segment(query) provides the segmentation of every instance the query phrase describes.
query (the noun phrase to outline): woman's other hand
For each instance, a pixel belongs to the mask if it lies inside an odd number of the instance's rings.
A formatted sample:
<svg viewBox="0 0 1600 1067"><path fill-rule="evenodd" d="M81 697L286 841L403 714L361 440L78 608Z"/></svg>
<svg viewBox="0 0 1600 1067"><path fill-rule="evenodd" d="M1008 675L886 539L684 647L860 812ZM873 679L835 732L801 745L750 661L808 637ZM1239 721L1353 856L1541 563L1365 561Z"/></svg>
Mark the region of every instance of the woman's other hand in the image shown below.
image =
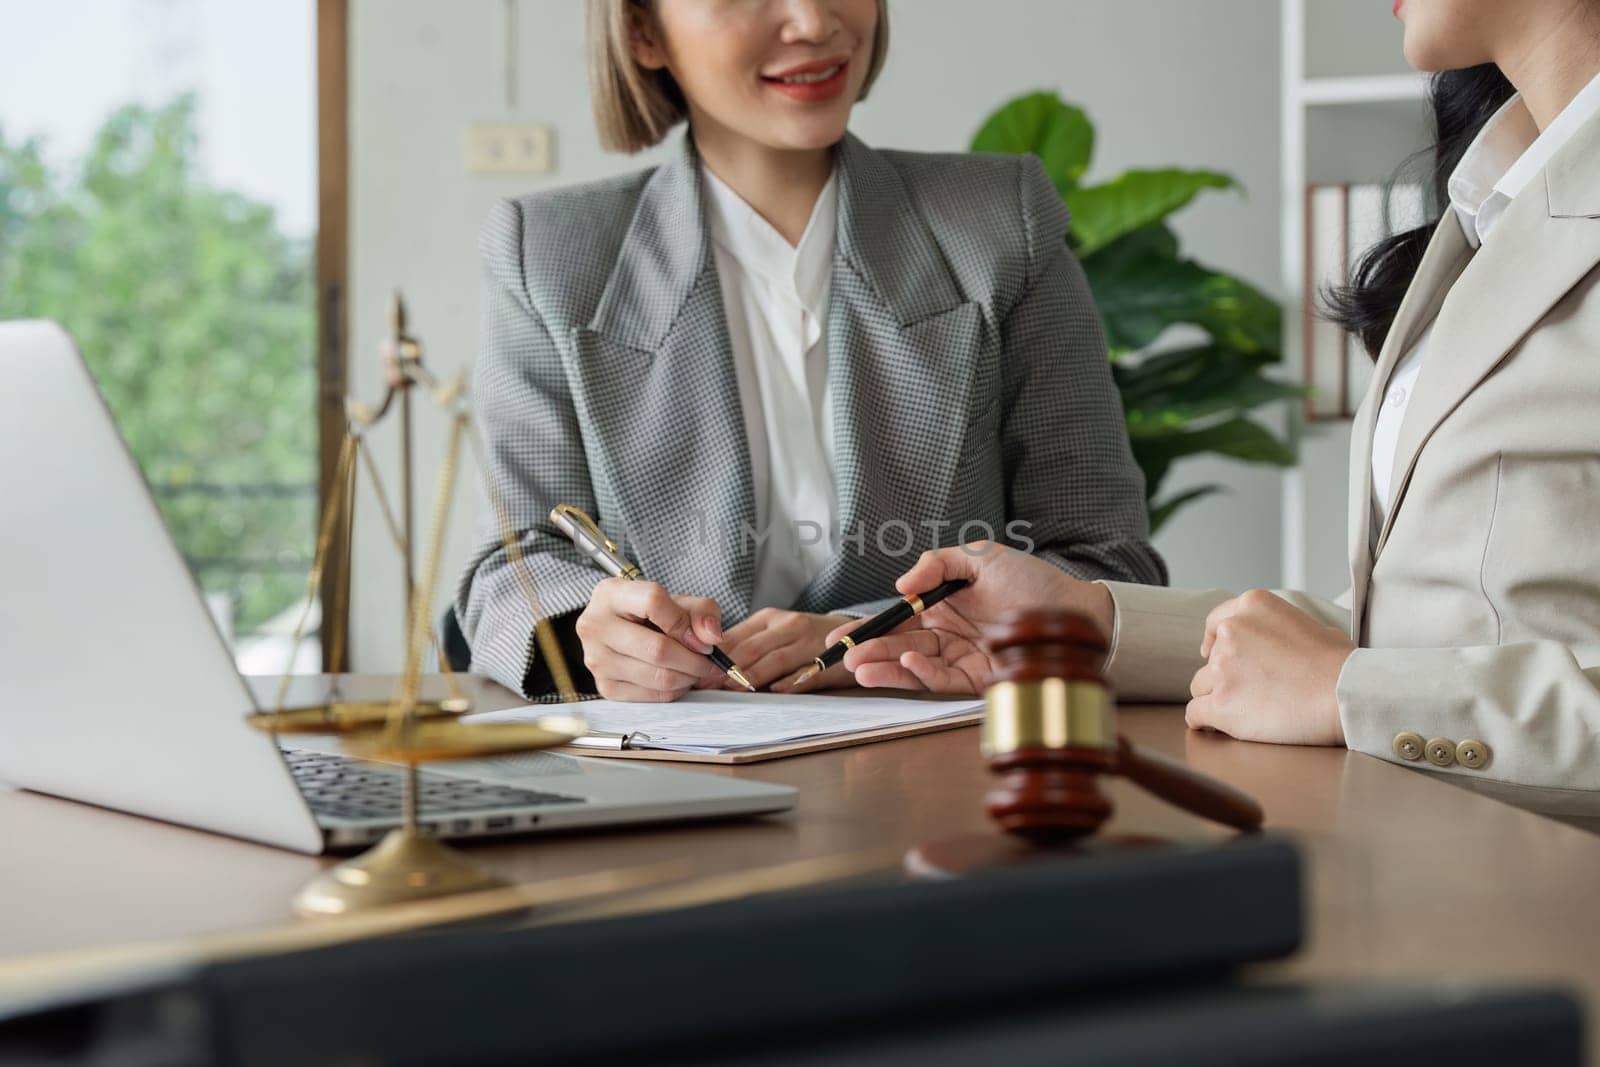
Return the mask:
<svg viewBox="0 0 1600 1067"><path fill-rule="evenodd" d="M609 578L600 582L576 623L576 631L583 645L585 666L592 672L601 696L618 700L661 702L674 701L696 685L724 677L706 655L722 638L719 604L707 598L673 595L654 582Z"/></svg>
<svg viewBox="0 0 1600 1067"><path fill-rule="evenodd" d="M855 622L846 616L813 614L765 607L729 629L722 648L758 690L773 686L775 691L783 691L775 682L786 681L810 664L827 646L826 636L841 624ZM841 666L821 674L809 688L831 688L850 684L850 674ZM740 688L728 682L727 688Z"/></svg>
<svg viewBox="0 0 1600 1067"><path fill-rule="evenodd" d="M1242 740L1300 745L1341 745L1345 742L1336 694L1338 678L1355 645L1343 631L1323 624L1269 591L1253 590L1217 606L1208 617L1201 653L1208 661L1194 676L1185 720L1191 728L1209 728Z"/></svg>
<svg viewBox="0 0 1600 1067"><path fill-rule="evenodd" d="M843 663L862 687L885 687L969 695L980 693L987 684L993 667L981 639L983 629L1011 611L1036 608L1075 610L1089 617L1103 633L1109 634L1113 624L1113 607L1109 592L1101 585L1072 578L1054 566L1008 546L986 541L926 552L895 584L901 595L925 592L946 581L964 578L971 583L890 634L864 643L846 654ZM850 631L861 620L854 620L826 636L829 644Z"/></svg>

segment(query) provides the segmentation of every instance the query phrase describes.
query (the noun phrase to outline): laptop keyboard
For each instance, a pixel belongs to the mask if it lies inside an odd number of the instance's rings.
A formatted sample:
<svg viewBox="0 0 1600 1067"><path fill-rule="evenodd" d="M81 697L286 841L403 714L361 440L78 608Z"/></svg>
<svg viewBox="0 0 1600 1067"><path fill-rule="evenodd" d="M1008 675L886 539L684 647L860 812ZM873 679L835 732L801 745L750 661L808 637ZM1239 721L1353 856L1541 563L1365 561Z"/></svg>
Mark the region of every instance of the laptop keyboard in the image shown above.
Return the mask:
<svg viewBox="0 0 1600 1067"><path fill-rule="evenodd" d="M334 754L301 750L284 750L284 756L301 791L316 814L351 819L399 819L402 809L403 772L397 768L356 760ZM489 810L584 802L581 798L423 772L419 776L419 816L442 816Z"/></svg>

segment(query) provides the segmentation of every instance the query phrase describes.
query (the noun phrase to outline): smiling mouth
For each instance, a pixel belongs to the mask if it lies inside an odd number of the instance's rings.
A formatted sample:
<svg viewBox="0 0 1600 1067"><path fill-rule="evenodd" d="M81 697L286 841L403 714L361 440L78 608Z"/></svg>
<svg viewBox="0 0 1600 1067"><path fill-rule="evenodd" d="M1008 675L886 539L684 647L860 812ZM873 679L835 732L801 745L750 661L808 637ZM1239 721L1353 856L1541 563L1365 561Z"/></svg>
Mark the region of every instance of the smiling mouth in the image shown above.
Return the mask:
<svg viewBox="0 0 1600 1067"><path fill-rule="evenodd" d="M838 74L844 64L837 63L823 69L779 77L769 77L765 79L779 84L788 84L799 85L814 84L826 81Z"/></svg>

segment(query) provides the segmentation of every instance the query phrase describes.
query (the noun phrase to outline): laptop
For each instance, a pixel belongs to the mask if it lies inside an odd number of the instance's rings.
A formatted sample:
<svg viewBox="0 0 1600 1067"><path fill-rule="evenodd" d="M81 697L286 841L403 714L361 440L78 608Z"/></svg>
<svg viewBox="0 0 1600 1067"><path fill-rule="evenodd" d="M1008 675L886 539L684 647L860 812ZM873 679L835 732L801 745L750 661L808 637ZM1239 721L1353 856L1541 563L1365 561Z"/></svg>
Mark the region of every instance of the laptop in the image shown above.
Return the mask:
<svg viewBox="0 0 1600 1067"><path fill-rule="evenodd" d="M399 823L401 768L343 758L326 738L286 747L244 723L257 706L88 371L67 333L52 322L0 322L0 714L0 783L312 854L372 842ZM795 789L731 778L543 752L427 767L421 774L420 817L425 829L442 837L462 838L771 813L794 807Z"/></svg>

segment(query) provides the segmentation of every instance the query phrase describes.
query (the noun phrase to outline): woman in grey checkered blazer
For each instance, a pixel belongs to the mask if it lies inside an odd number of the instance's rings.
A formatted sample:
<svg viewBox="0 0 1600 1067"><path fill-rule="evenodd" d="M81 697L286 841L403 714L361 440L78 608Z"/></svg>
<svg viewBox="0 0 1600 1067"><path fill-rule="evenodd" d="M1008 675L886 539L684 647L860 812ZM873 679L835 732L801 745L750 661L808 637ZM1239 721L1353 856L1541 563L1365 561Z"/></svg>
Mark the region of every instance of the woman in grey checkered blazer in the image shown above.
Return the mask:
<svg viewBox="0 0 1600 1067"><path fill-rule="evenodd" d="M486 296L475 390L492 477L516 530L544 612L552 618L580 685L618 699L667 700L723 680L701 653L718 642L757 684L784 687L845 618L875 611L922 549L997 537L1077 577L1164 583L1165 567L1149 544L1141 474L1133 460L1090 291L1066 243L1067 211L1035 158L874 151L845 131L851 109L881 68L889 29L883 0L590 0L591 76L603 143L631 152L660 142L681 119L690 126L667 161L654 169L500 203L481 234ZM551 689L551 675L532 644L529 600L490 520L460 586L457 607L477 670L534 697ZM548 522L558 502L588 509L653 582L607 580Z"/></svg>

